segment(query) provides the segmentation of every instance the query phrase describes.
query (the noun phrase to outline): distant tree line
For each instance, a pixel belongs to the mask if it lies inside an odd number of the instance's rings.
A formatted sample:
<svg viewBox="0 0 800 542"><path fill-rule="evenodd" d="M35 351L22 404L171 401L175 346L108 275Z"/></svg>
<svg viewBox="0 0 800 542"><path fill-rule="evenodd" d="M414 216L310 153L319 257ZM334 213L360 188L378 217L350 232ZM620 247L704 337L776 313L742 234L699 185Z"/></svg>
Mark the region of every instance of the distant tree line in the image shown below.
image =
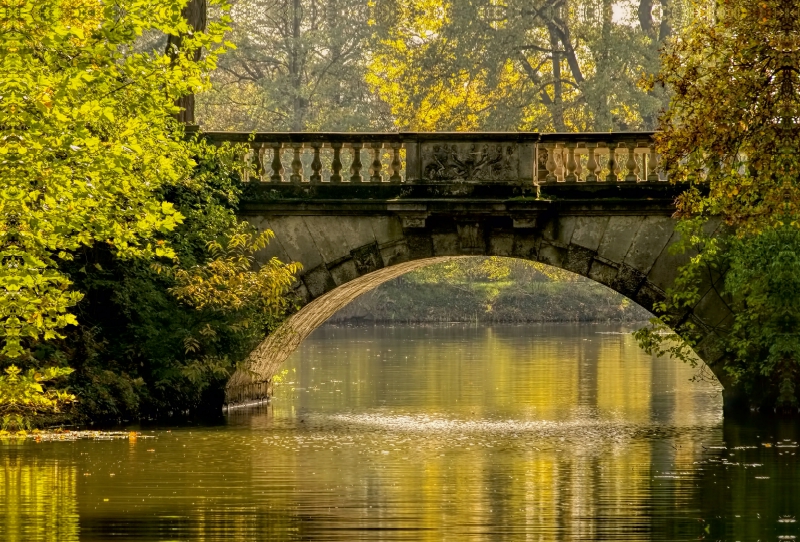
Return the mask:
<svg viewBox="0 0 800 542"><path fill-rule="evenodd" d="M426 324L467 322L474 323L594 322L614 322L643 323L651 317L650 313L621 295L598 283L572 273L534 262L496 257L480 258L476 257L437 264L398 277L361 296L340 310L328 320L328 324L353 326L383 324Z"/></svg>
<svg viewBox="0 0 800 542"><path fill-rule="evenodd" d="M659 112L667 105L667 92L661 88L642 89L639 80L659 71L659 49L691 12L683 0L639 0L637 5L623 7L610 0L478 1L460 0L236 0L231 11L232 38L238 48L220 59L218 70L212 76L212 90L199 98L197 119L208 129L256 131L477 130L606 131L654 129Z"/></svg>

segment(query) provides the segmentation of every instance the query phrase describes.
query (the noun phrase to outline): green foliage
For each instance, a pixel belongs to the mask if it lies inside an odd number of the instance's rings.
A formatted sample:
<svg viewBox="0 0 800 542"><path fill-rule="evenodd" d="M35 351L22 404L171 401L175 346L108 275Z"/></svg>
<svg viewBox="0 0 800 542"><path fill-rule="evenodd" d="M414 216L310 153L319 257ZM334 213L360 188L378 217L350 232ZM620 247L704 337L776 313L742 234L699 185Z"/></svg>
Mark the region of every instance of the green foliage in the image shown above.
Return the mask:
<svg viewBox="0 0 800 542"><path fill-rule="evenodd" d="M245 225L237 226L236 232L223 241L210 241L207 246L212 260L188 269L177 268L174 272L177 285L169 290L178 300L196 309L226 314L242 311L258 310L273 318L282 315L290 304L284 295L290 288L295 280L294 275L302 269L299 263L282 264L277 258L273 258L254 272L255 252L265 248L274 234L269 229L259 235L247 232ZM248 327L250 322L245 317L236 324Z"/></svg>
<svg viewBox="0 0 800 542"><path fill-rule="evenodd" d="M578 280L579 276L572 273L537 262L493 256L484 258L465 258L455 259L435 265L426 267L415 271L409 275L409 280L416 283L443 284L449 282L487 282L502 281L513 274L518 280L530 280L536 282L544 280L555 280L567 282Z"/></svg>
<svg viewBox="0 0 800 542"><path fill-rule="evenodd" d="M800 156L798 146L800 139L800 77L797 70L800 41L798 32L800 5L796 0L755 2L732 0L722 3L696 3L693 23L664 51L662 72L655 81L669 86L675 93L670 107L663 118L657 145L672 180L687 187L677 201L682 241L673 250L689 257L650 327L636 333L644 348L688 360L701 335L709 336L704 350L721 353L729 386L744 388L753 406L797 407L800 304L797 293L800 202ZM684 318L711 289L731 308L732 316L714 327Z"/></svg>
<svg viewBox="0 0 800 542"><path fill-rule="evenodd" d="M76 396L61 390L44 388L46 384L69 375L73 369L54 367L48 367L41 371L30 369L25 372L15 365L10 365L4 369L5 375L0 375L0 436L11 431L23 431L31 428L30 419L39 414L59 412L61 406L75 401Z"/></svg>
<svg viewBox="0 0 800 542"><path fill-rule="evenodd" d="M159 195L165 187L183 182L194 167L191 150L175 120L175 99L206 87L208 71L214 68L226 24L225 17L209 26L207 32L196 32L168 55L158 51L136 52L133 46L137 37L147 32L186 34L190 28L180 14L185 1L122 0L108 4L94 0L56 0L43 4L29 0L8 0L2 11L3 38L0 44L0 268L0 361L14 360L35 372L35 367L46 366L41 375L62 371L59 358L38 358L33 351L44 341L65 340L64 327L78 324L74 310L84 294L73 287L74 278L64 270L80 252L100 244L116 258L175 257L174 249L156 239L180 224L185 217ZM202 60L196 60L194 53L202 47L207 52Z"/></svg>
<svg viewBox="0 0 800 542"><path fill-rule="evenodd" d="M31 0L13 0L4 11L7 17L0 55L0 154L3 158L3 174L0 178L0 287L4 290L0 306L0 330L4 357L21 358L32 343L60 337L63 327L77 323L70 311L82 296L70 288L71 280L58 270L60 262L71 260L75 251L99 242L108 244L119 257L173 256L171 248L154 244L154 236L171 230L184 219L169 203L158 200L159 187L183 180L194 165L173 118L175 98L205 87L206 74L214 65L226 23L212 23L207 33L195 33L175 56L156 52L134 52L131 46L138 35L153 30L170 33L188 32L188 26L181 16L182 0L155 3L151 0L127 0L108 4L91 0L51 1L46 10ZM201 46L209 51L203 60L195 61L190 55Z"/></svg>
<svg viewBox="0 0 800 542"><path fill-rule="evenodd" d="M93 0L55 0L44 8L29 0L11 0L3 10L0 70L0 156L3 169L0 185L0 331L3 360L16 360L0 383L0 405L8 424L30 424L32 417L74 400L73 394L43 387L43 383L70 374L71 389L81 397L78 409L95 420L194 408L211 388L218 392L233 367L282 315L296 268L274 260L256 270L253 253L264 247L271 233L255 234L235 219L239 177L232 165L242 149L227 146L218 148L187 138L176 118L178 99L205 89L218 56L231 46L222 40L229 23L225 2L211 2L218 15L203 32L193 31L182 14L186 0L124 0L107 4ZM155 34L177 36L169 51L148 49L141 38Z"/></svg>
<svg viewBox="0 0 800 542"><path fill-rule="evenodd" d="M657 114L667 101L662 88L641 89L637 81L658 71L658 49L683 19L685 0L644 1L627 4L612 1L576 0L571 2L470 0L278 0L239 0L231 13L235 51L220 58L220 69L213 74L213 91L200 96L198 113L203 123L215 129L327 131L416 130L596 130L653 129Z"/></svg>
<svg viewBox="0 0 800 542"><path fill-rule="evenodd" d="M314 0L245 0L237 2L232 11L232 40L236 42L237 49L221 58L219 69L212 75L213 90L198 97L198 113L204 125L212 129L251 131L323 131L384 130L392 128L388 107L378 101L365 81L369 60L369 38L374 29L368 22L371 10L368 0L326 0L324 4Z"/></svg>
<svg viewBox="0 0 800 542"><path fill-rule="evenodd" d="M397 126L404 130L488 130L599 131L652 128L658 111L665 103L665 93L660 89L642 90L636 83L643 74L654 74L658 68L658 47L670 31L671 16L680 14L682 2L670 2L671 9L663 14L663 28L657 29L651 14L652 5L622 13L620 3L582 1L572 2L505 2L462 0L409 0L405 1L379 0L375 3L392 15L377 23L368 81L380 98L389 104Z"/></svg>
<svg viewBox="0 0 800 542"><path fill-rule="evenodd" d="M687 184L687 190L678 202L680 211L687 216L721 215L742 234L753 233L779 225L785 216L793 220L798 216L800 160L797 151L800 129L796 119L800 113L800 99L797 56L800 49L797 12L800 7L795 0L772 0L755 3L744 0L731 0L721 4L697 1L693 23L664 51L662 72L657 81L670 87L676 95L662 120L662 131L658 137L659 149L673 181Z"/></svg>
<svg viewBox="0 0 800 542"><path fill-rule="evenodd" d="M274 259L259 265L254 256L273 235L268 231L258 234L237 221L235 212L241 187L234 165L241 150L234 147L212 147L198 141L194 145L197 167L186 183L165 189L162 197L184 215L184 222L159 240L172 247L177 260L155 264L147 259L123 260L99 248L85 251L69 270L86 297L78 306L79 332L71 333L61 346L76 370L70 382L80 398L80 414L94 420L155 416L219 406L219 395L233 369L263 338L266 333L277 326L291 302L289 294L298 266L282 264Z"/></svg>
<svg viewBox="0 0 800 542"><path fill-rule="evenodd" d="M800 339L797 334L800 327L800 303L797 298L800 287L800 232L796 227L786 226L778 229L765 231L761 235L732 240L729 252L730 268L726 276L725 287L734 300L736 317L730 333L729 346L733 356L726 369L737 380L745 383L748 393L758 404L768 398L784 406L798 406L797 387L799 381Z"/></svg>

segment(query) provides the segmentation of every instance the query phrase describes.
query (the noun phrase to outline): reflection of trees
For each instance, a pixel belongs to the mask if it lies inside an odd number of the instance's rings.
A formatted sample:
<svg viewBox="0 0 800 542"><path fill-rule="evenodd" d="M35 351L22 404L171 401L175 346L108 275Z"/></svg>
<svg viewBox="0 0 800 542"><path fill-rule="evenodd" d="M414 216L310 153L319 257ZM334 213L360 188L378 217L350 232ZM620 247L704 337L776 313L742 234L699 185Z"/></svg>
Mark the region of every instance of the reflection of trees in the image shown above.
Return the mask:
<svg viewBox="0 0 800 542"><path fill-rule="evenodd" d="M77 491L77 470L75 466L65 466L62 462L41 460L22 454L9 453L9 448L4 446L4 457L0 463L0 538L5 542L40 540L49 540L61 542L78 540L79 534Z"/></svg>
<svg viewBox="0 0 800 542"><path fill-rule="evenodd" d="M319 388L317 393L302 392L295 403L281 389L274 407L276 419L288 415L287 407L307 408L316 412L340 412L342 396L332 392L331 380L351 398L347 404L380 405L386 415L398 410L435 418L449 415L461 419L561 419L578 405L582 416L595 416L598 422L617 416L649 430L654 408L676 409L664 418L675 427L694 426L691 439L678 436L631 441L625 438L581 436L581 427L558 436L522 444L511 434L498 435L441 433L366 433L343 426L324 435L304 434L306 449L298 446L295 452L253 455L253 471L294 472L289 502L283 492L265 496L272 507L302 513L304 532L324 531L330 524L350 528L429 529L414 532L418 540L441 540L443 532L472 536L520 536L535 533L543 539L586 539L601 540L650 539L650 533L660 533L678 510L694 510L694 480L683 482L678 491L654 494L654 476L669 471L693 470L693 464L703 452L699 444L719 441L715 428L695 419L691 389L686 389L692 370L674 360L649 360L628 335L602 336L602 342L591 327L582 335L558 336L558 328L540 329L542 340L513 342L519 330L477 329L468 349L453 345L463 340L464 330L380 330L373 341L367 331L323 328L324 343L309 341L297 358L311 355L324 344L325 357L312 372L306 363L298 366L298 386ZM403 362L377 362L376 354L388 355L388 351L403 351ZM683 534L699 535L703 525L683 521ZM343 432L358 442L355 446L338 448ZM669 394L674 402L666 406L653 397ZM482 357L491 361L486 371L480 370ZM322 446L331 449L330 455L320 455ZM365 345L381 341L380 350ZM381 449L392 450L389 456L379 455ZM360 340L362 347L346 347ZM314 471L314 478L300 474Z"/></svg>
<svg viewBox="0 0 800 542"><path fill-rule="evenodd" d="M699 519L701 528L707 528L707 539L712 540L794 540L800 533L798 525L800 506L800 470L798 466L797 444L800 439L800 430L795 419L762 419L751 417L747 419L725 419L723 425L723 437L719 443L726 448L705 449L699 465L702 469L696 479L676 482L672 492L676 493L681 490L692 496L686 507L697 510L696 518L681 518L677 521L665 513L660 521L664 533L690 532L692 522L696 533Z"/></svg>

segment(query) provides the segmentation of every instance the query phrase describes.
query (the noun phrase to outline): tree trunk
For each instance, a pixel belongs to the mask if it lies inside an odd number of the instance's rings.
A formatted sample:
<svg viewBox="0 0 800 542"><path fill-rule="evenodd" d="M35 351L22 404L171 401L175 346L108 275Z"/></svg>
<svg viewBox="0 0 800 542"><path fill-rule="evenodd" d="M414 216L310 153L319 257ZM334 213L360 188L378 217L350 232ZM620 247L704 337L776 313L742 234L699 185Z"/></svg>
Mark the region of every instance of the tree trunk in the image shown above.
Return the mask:
<svg viewBox="0 0 800 542"><path fill-rule="evenodd" d="M566 132L564 113L561 67L561 55L558 46L559 42L557 32L554 23L550 22L548 26L552 56L553 90L553 105L551 109L551 113L554 127L557 132Z"/></svg>
<svg viewBox="0 0 800 542"><path fill-rule="evenodd" d="M659 29L659 34L658 39L659 43L664 42L672 33L671 19L672 15L671 9L669 5L669 0L661 0L662 10L662 20Z"/></svg>
<svg viewBox="0 0 800 542"><path fill-rule="evenodd" d="M637 14L642 32L649 36L654 35L654 23L652 18L653 0L640 0Z"/></svg>
<svg viewBox="0 0 800 542"><path fill-rule="evenodd" d="M292 0L292 35L291 48L290 71L291 80L293 95L293 108L292 131L304 131L305 101L301 95L302 87L302 71L304 58L304 51L301 50L301 24L302 8L300 0Z"/></svg>
<svg viewBox="0 0 800 542"><path fill-rule="evenodd" d="M182 15L187 21L194 32L202 32L206 30L207 24L207 0L190 0L188 4L182 9ZM177 106L181 107L181 111L176 116L177 120L186 124L195 124L195 97L193 93L179 98L175 102ZM168 39L166 49L167 54L174 58L183 45L186 35L168 35ZM199 61L203 52L199 49L193 52L193 61Z"/></svg>

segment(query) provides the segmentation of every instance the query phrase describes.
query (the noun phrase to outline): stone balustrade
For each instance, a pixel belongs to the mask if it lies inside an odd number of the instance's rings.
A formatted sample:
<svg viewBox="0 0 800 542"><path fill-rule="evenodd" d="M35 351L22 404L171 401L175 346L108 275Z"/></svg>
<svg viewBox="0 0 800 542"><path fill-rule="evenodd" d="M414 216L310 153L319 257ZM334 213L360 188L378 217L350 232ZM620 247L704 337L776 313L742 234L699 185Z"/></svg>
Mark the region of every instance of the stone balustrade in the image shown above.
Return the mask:
<svg viewBox="0 0 800 542"><path fill-rule="evenodd" d="M279 186L362 183L415 184L449 183L504 184L610 183L649 183L665 181L666 177L654 148L652 132L588 133L541 133L530 132L508 133L445 132L425 133L267 133L203 132L201 136L214 143L231 142L246 143L251 149L245 157L256 177L248 180Z"/></svg>

